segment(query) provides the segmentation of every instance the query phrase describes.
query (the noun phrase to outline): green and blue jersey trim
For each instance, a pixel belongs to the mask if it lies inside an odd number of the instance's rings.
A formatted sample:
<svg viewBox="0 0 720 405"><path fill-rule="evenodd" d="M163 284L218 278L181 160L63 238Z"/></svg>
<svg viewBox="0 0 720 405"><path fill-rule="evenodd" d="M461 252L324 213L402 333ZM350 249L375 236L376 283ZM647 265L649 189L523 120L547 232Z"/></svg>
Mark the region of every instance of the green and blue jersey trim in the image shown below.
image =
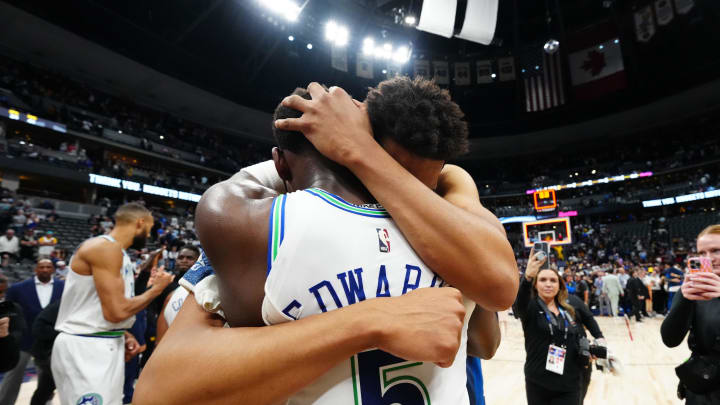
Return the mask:
<svg viewBox="0 0 720 405"><path fill-rule="evenodd" d="M344 200L340 197L317 188L303 190L321 199L327 203L340 209L347 212L368 217L381 218L389 218L390 216L385 209L370 208L354 205Z"/></svg>
<svg viewBox="0 0 720 405"><path fill-rule="evenodd" d="M115 330L111 331L108 331L98 332L87 334L76 334L76 336L90 337L103 338L116 338L123 337L125 332L124 330Z"/></svg>
<svg viewBox="0 0 720 405"><path fill-rule="evenodd" d="M274 199L271 209L269 219L268 253L267 264L267 274L269 274L272 268L272 264L277 256L279 248L284 238L285 214L285 208L287 197L287 195L280 195Z"/></svg>

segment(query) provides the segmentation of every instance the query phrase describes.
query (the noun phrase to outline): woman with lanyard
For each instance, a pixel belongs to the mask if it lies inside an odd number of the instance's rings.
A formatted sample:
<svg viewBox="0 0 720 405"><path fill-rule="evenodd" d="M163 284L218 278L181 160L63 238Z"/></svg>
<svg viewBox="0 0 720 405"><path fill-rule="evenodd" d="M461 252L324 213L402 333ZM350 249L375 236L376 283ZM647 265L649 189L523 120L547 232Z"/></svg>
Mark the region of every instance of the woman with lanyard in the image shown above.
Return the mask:
<svg viewBox="0 0 720 405"><path fill-rule="evenodd" d="M534 248L530 254L526 271L521 281L514 311L521 318L525 340L526 360L524 368L526 381L526 392L528 405L576 405L580 402L581 370L578 349L578 329L576 325L574 309L567 303L568 293L564 282L555 269L539 269L548 258L541 252L535 253Z"/></svg>

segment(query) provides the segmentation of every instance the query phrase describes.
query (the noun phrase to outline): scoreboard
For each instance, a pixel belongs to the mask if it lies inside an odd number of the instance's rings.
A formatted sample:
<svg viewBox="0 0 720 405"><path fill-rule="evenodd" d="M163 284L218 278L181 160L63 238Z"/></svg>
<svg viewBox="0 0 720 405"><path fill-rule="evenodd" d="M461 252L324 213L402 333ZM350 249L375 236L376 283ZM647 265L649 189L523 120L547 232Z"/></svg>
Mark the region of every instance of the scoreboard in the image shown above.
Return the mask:
<svg viewBox="0 0 720 405"><path fill-rule="evenodd" d="M534 206L537 212L543 212L552 211L557 208L557 200L555 190L550 189L548 190L543 190L537 191L533 193Z"/></svg>

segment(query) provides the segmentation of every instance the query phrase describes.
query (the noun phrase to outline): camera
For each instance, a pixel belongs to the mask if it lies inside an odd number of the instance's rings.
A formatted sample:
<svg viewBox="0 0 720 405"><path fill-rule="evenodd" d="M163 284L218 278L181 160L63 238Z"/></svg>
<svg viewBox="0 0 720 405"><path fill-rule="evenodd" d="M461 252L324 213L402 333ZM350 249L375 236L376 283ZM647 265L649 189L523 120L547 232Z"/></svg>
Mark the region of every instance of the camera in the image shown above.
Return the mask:
<svg viewBox="0 0 720 405"><path fill-rule="evenodd" d="M579 350L578 350L580 359L583 364L589 364L591 356L601 359L607 359L607 347L595 344L591 344L587 338L583 337L579 339Z"/></svg>

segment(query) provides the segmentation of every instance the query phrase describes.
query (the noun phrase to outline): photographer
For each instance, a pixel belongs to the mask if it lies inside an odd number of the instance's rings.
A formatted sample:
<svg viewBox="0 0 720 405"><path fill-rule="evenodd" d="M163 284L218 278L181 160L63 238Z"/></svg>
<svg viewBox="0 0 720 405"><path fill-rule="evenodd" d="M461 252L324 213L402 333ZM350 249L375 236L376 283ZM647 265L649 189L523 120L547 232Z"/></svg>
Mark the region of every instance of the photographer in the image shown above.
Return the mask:
<svg viewBox="0 0 720 405"><path fill-rule="evenodd" d="M528 405L576 405L580 402L581 378L583 365L578 348L580 333L575 320L575 309L567 303L568 293L564 282L556 270L540 268L548 259L543 251L537 253L532 249L525 274L522 278L516 302L513 310L521 319L525 340L526 360L524 368L526 383L526 392Z"/></svg>
<svg viewBox="0 0 720 405"><path fill-rule="evenodd" d="M687 274L681 288L673 299L672 306L661 327L662 339L667 347L677 347L689 332L688 345L692 353L690 359L675 369L680 381L677 394L681 399L686 398L686 404L691 405L720 404L720 372L717 367L720 362L720 238L720 225L712 225L701 232L697 239L697 250L699 255L710 259L712 263L712 272L697 272Z"/></svg>
<svg viewBox="0 0 720 405"><path fill-rule="evenodd" d="M13 369L18 363L20 356L20 343L25 327L25 323L21 308L16 303L9 301L5 301L5 293L8 287L7 279L0 273L0 374Z"/></svg>
<svg viewBox="0 0 720 405"><path fill-rule="evenodd" d="M592 368L592 364L591 360L596 357L606 358L606 342L597 322L586 303L576 296L569 295L568 302L575 310L575 319L580 326L579 331L581 337L587 339L586 328L596 340L597 345L602 347L601 351L605 351L605 356L588 355L591 353L584 353L586 359L582 368L581 387L579 404L583 403L591 380Z"/></svg>

